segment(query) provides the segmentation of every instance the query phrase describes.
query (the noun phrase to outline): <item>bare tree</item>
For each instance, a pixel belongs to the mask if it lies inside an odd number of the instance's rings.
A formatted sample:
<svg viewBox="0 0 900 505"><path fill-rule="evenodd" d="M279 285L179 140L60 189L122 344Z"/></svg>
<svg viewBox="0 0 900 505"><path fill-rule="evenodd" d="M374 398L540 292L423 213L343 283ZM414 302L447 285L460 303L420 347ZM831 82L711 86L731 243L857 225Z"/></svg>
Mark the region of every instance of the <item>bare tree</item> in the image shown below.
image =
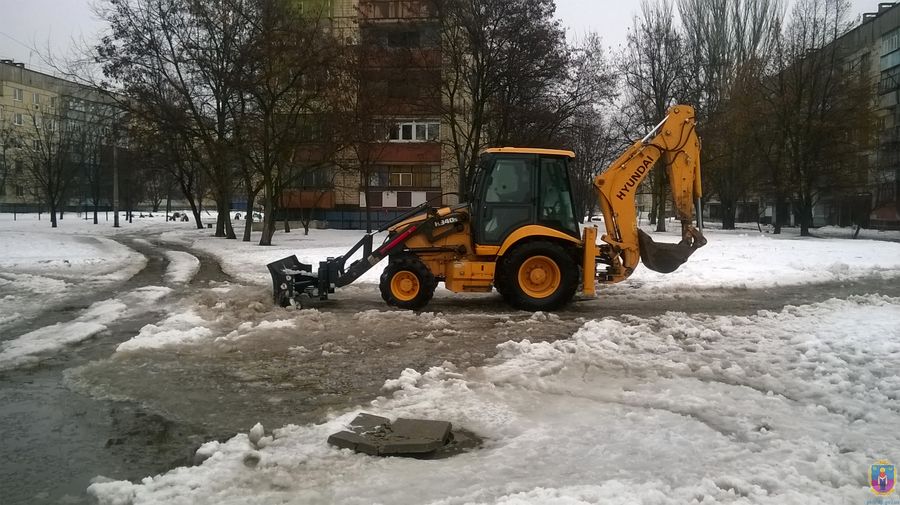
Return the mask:
<svg viewBox="0 0 900 505"><path fill-rule="evenodd" d="M12 155L13 151L18 145L18 137L13 121L7 120L7 118L0 117L0 195L5 195L7 187L14 164L14 160Z"/></svg>
<svg viewBox="0 0 900 505"><path fill-rule="evenodd" d="M247 21L237 14L245 2L241 0L108 0L104 7L99 10L100 16L110 25L111 35L104 38L98 48L97 59L107 76L121 83L123 92L136 107L133 111L157 129L191 139L183 144L189 151L192 162L202 167L214 193L218 211L216 235L235 239L229 212L234 183L233 155L229 150L234 122L229 115L229 105L239 92L235 85L243 69L237 56L248 42Z"/></svg>
<svg viewBox="0 0 900 505"><path fill-rule="evenodd" d="M842 192L856 182L859 155L870 148L875 124L873 84L859 72L846 72L841 46L836 40L849 28L846 19L849 4L844 0L797 0L790 21L776 48L774 74L765 77L760 84L768 113L763 120L769 133L765 137L771 144L766 147L772 161L777 161L771 182L777 200L791 195L803 237L807 236L812 225L812 211L822 195Z"/></svg>
<svg viewBox="0 0 900 505"><path fill-rule="evenodd" d="M439 93L441 76L440 25L434 18L424 17L416 21L416 30L411 36L408 27L387 25L369 19L374 13L372 4L363 4L359 10L360 18L364 20L360 28L360 39L344 46L338 67L338 72L335 132L347 150L335 160L344 172L355 174L359 182L353 189L364 195L366 231L371 231L373 226L371 187L382 185L387 174L384 160L396 144L391 142L402 139L401 121L410 117L439 119L442 111ZM436 151L440 153L440 129L423 123L414 127L418 130L409 132L416 140L431 142ZM419 7L423 16L434 14L424 1Z"/></svg>
<svg viewBox="0 0 900 505"><path fill-rule="evenodd" d="M624 78L629 110L638 120L644 130L648 129L662 121L669 106L684 95L685 61L682 39L676 28L672 0L641 0L641 14L634 18L633 30L629 33L624 54L621 61L621 71ZM649 178L653 187L653 208L655 212L651 213L651 222L656 221L657 231L665 231L665 219L667 187L664 170L654 170Z"/></svg>
<svg viewBox="0 0 900 505"><path fill-rule="evenodd" d="M329 120L332 103L328 96L334 76L329 70L338 56L340 47L327 30L329 23L324 10L308 9L303 13L295 3L280 0L256 0L245 4L240 12L240 22L247 26L250 43L240 58L244 71L240 81L241 93L230 104L240 126L240 135L246 146L240 152L243 162L251 165L260 178L264 210L261 245L271 245L276 223L276 214L284 191L307 171L332 162L337 148L333 138L322 126ZM253 186L253 178L245 178ZM320 132L310 138L311 132Z"/></svg>
<svg viewBox="0 0 900 505"><path fill-rule="evenodd" d="M37 192L47 206L50 213L52 228L58 227L57 218L70 191L73 187L78 175L74 165L71 161L75 123L66 119L74 103L66 99L57 113L47 113L36 109L30 116L28 126L20 131L19 141L26 158L25 166Z"/></svg>
<svg viewBox="0 0 900 505"><path fill-rule="evenodd" d="M737 203L746 196L756 180L761 166L753 161L761 161L756 154L757 149L749 129L755 122L745 106L759 92L750 85L765 68L765 61L772 52L781 26L780 20L783 16L782 4L776 0L679 0L679 9L683 26L682 30L689 71L685 83L690 102L696 105L700 123L699 129L705 140L704 159L704 177L707 196L716 194L721 204L723 228L734 229Z"/></svg>
<svg viewBox="0 0 900 505"><path fill-rule="evenodd" d="M490 143L501 142L522 125L518 118L521 108L534 106L544 90L566 68L567 56L563 31L558 20L553 18L555 6L552 0L439 0L435 2L443 36L441 93L444 123L449 127L448 142L455 159L461 193L468 190L470 174L483 147Z"/></svg>
<svg viewBox="0 0 900 505"><path fill-rule="evenodd" d="M551 99L555 111L551 115L559 118L558 145L567 147L576 153L576 158L570 163L571 187L575 206L579 216L587 215L596 205L596 194L593 185L593 177L611 162L622 140L613 124L612 105L616 97L617 74L608 59L600 36L592 32L570 49L570 66L563 84ZM554 137L547 131L548 138Z"/></svg>

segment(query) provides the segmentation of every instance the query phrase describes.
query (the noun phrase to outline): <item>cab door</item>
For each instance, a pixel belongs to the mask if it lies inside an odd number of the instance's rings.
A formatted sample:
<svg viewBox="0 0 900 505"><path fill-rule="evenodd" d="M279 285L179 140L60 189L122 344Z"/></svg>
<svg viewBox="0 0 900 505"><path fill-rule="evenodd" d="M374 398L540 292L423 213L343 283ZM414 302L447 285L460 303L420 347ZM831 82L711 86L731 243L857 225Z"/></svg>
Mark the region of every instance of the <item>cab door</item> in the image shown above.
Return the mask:
<svg viewBox="0 0 900 505"><path fill-rule="evenodd" d="M484 179L478 200L482 203L475 223L476 231L476 243L482 245L500 245L507 236L518 228L535 222L536 210L536 177L538 157L534 155L522 154L510 154L496 157L492 166L484 175Z"/></svg>

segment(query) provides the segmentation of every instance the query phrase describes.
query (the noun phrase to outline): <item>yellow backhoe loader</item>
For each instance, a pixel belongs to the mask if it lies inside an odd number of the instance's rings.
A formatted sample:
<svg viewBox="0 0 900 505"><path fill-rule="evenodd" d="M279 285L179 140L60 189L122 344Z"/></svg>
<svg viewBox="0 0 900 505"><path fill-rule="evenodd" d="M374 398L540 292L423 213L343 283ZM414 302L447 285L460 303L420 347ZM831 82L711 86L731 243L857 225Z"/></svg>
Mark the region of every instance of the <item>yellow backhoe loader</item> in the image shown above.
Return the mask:
<svg viewBox="0 0 900 505"><path fill-rule="evenodd" d="M597 227L580 228L572 199L567 163L576 156L572 151L508 147L487 149L481 156L469 202L436 209L425 203L374 232L367 234L343 256L320 262L317 272L293 256L269 264L275 302L283 306L302 303L302 296L324 299L337 288L350 284L385 258L389 259L380 280L381 295L388 304L405 309L420 309L428 303L440 281L452 292L488 292L495 288L511 306L526 310L555 310L570 302L581 284L582 294L593 297L597 283L616 283L630 277L641 260L650 269L665 273L673 271L707 241L693 224L695 199L701 198L700 141L696 134L694 111L690 106L680 105L670 108L665 119L642 139L635 142L607 169L594 178L606 230L597 244ZM682 225L682 240L677 244L658 244L637 227L635 195L639 185L654 167L665 165L673 195L675 212ZM381 246L373 247L374 235L389 232ZM358 259L347 265L358 252Z"/></svg>

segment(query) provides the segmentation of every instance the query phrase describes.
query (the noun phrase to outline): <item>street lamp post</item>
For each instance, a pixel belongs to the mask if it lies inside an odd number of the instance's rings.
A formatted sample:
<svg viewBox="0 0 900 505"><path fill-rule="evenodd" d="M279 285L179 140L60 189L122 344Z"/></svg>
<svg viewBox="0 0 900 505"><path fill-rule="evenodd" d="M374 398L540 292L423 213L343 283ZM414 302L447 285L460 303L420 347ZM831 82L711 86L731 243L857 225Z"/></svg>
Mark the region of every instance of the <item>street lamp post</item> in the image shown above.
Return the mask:
<svg viewBox="0 0 900 505"><path fill-rule="evenodd" d="M119 192L118 169L118 160L117 145L115 137L113 141L112 152L113 185L113 202L114 222L113 226L118 229L119 225Z"/></svg>

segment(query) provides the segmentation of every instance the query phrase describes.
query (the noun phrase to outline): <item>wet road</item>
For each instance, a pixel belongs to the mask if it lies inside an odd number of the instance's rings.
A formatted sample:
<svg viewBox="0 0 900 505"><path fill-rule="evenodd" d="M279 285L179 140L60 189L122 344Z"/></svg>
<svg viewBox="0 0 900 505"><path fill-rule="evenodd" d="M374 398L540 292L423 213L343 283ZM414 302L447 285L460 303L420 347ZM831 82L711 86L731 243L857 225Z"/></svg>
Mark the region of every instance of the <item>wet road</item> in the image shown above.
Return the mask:
<svg viewBox="0 0 900 505"><path fill-rule="evenodd" d="M307 311L272 307L269 287L228 284L228 279L211 259L201 256L201 270L193 282L165 299L169 311L192 306L219 338L199 345L114 354L115 346L137 334L146 323L158 323L164 314L151 311L113 324L108 331L34 368L0 374L0 439L4 440L4 457L0 462L0 495L3 503L89 503L84 490L95 475L134 480L192 462L193 451L202 442L247 430L258 421L268 428L321 421L326 415L362 405L382 393L381 386L409 367L421 372L449 361L461 370L490 362L497 344L510 340L550 340L568 337L588 319L632 315L646 317L670 311L744 315L782 307L870 293L900 296L900 282L875 277L858 281L761 289L696 290L679 294L633 288L602 292L597 299L578 301L556 314L534 314L510 310L496 294L455 296L441 289L424 313L400 312L388 314L375 285L352 286L336 294L333 300L310 303ZM148 257L148 266L130 281L75 304L73 311L119 292L161 284L166 262L163 251L145 242L124 241ZM247 322L291 322L237 338L227 337ZM55 312L30 325L51 324L68 318Z"/></svg>
<svg viewBox="0 0 900 505"><path fill-rule="evenodd" d="M158 321L162 313L148 309L112 323L105 331L42 362L37 366L0 372L0 438L3 448L0 464L0 504L91 503L84 491L91 479L99 475L115 478L135 479L190 462L193 449L209 436L184 423L175 423L143 407L139 401L115 401L93 398L70 388L69 373L76 367L108 357L119 343L132 337L146 324ZM129 280L46 309L39 317L5 330L3 334L13 337L41 327L71 320L90 305L142 287L162 285L167 262L162 251L145 242L123 239L123 243L145 255L148 261L145 268ZM171 297L184 296L179 292L227 280L216 263L206 260L190 286L176 289Z"/></svg>

